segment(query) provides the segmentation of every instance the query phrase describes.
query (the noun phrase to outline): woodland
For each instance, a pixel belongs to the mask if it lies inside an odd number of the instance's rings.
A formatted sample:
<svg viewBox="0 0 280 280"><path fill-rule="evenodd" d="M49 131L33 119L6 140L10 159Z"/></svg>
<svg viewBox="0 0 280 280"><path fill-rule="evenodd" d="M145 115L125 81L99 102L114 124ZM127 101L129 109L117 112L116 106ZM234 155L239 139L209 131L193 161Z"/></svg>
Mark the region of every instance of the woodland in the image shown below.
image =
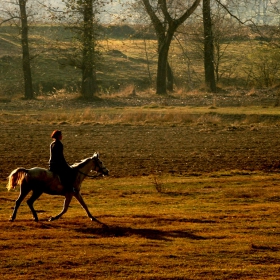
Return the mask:
<svg viewBox="0 0 280 280"><path fill-rule="evenodd" d="M70 0L65 2L63 8L52 2L48 3L34 1L33 5L25 0L1 7L0 16L0 65L1 93L5 95L22 94L24 98L31 99L43 93L50 93L59 90L79 93L85 99L97 98L100 93L109 93L120 91L128 86L135 87L131 92L149 90L158 95L167 95L177 91L188 92L194 90L216 93L241 88L245 90L277 87L279 82L279 4L275 1L226 1L212 0L179 2L153 1L143 0L130 3L124 2L117 12L112 12L105 3L91 0L80 1Z"/></svg>

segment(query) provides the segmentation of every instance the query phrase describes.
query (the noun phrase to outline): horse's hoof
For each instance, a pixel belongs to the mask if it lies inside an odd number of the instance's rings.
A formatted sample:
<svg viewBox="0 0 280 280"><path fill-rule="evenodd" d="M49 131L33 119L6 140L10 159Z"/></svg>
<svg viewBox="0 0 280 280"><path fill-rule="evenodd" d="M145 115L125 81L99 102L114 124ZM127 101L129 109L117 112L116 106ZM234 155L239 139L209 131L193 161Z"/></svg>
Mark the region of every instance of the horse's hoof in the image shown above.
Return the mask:
<svg viewBox="0 0 280 280"><path fill-rule="evenodd" d="M51 217L47 220L50 222L54 220L54 219L55 218Z"/></svg>
<svg viewBox="0 0 280 280"><path fill-rule="evenodd" d="M15 220L11 218L10 217L9 222L13 222Z"/></svg>

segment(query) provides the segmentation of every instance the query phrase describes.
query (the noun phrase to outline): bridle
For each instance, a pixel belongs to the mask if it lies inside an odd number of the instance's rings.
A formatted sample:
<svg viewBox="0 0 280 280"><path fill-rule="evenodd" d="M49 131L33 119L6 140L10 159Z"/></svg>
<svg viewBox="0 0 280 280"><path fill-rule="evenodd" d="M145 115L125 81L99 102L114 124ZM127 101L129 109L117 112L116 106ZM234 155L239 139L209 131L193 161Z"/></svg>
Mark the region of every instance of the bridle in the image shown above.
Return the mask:
<svg viewBox="0 0 280 280"><path fill-rule="evenodd" d="M89 175L79 170L77 171L87 177L92 178L96 178L100 176L101 175ZM98 158L94 157L93 161L94 159L96 166L97 164L98 169L101 170L99 169L103 170L103 168L101 168L99 162ZM102 174L103 176L103 173Z"/></svg>
<svg viewBox="0 0 280 280"><path fill-rule="evenodd" d="M80 171L80 170L77 171L87 177L92 178L96 178L100 176L101 175L89 175Z"/></svg>

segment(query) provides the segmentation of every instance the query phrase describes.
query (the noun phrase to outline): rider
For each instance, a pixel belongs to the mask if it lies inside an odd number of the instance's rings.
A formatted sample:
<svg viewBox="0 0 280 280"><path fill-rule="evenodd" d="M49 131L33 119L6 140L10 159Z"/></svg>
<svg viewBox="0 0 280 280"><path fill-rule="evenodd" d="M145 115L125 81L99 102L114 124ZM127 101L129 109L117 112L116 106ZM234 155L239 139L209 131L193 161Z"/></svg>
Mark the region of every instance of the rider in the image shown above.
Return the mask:
<svg viewBox="0 0 280 280"><path fill-rule="evenodd" d="M49 166L49 170L59 175L60 178L63 185L66 189L70 190L70 189L75 192L78 191L73 187L74 179L74 174L73 169L69 166L64 157L63 150L63 145L61 141L62 139L62 132L59 130L54 130L51 135L51 137L53 141L50 145L50 153Z"/></svg>

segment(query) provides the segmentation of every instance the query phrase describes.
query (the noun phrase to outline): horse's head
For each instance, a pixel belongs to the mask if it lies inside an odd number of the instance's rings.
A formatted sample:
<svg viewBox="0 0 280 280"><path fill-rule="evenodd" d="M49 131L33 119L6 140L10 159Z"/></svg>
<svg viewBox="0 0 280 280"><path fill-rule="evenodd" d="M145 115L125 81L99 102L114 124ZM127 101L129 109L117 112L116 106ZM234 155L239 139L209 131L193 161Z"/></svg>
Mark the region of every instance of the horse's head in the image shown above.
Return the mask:
<svg viewBox="0 0 280 280"><path fill-rule="evenodd" d="M103 175L107 175L109 174L109 170L105 167L99 157L99 153L94 153L94 155L90 158L94 161L95 165L94 170L97 172L102 174Z"/></svg>

